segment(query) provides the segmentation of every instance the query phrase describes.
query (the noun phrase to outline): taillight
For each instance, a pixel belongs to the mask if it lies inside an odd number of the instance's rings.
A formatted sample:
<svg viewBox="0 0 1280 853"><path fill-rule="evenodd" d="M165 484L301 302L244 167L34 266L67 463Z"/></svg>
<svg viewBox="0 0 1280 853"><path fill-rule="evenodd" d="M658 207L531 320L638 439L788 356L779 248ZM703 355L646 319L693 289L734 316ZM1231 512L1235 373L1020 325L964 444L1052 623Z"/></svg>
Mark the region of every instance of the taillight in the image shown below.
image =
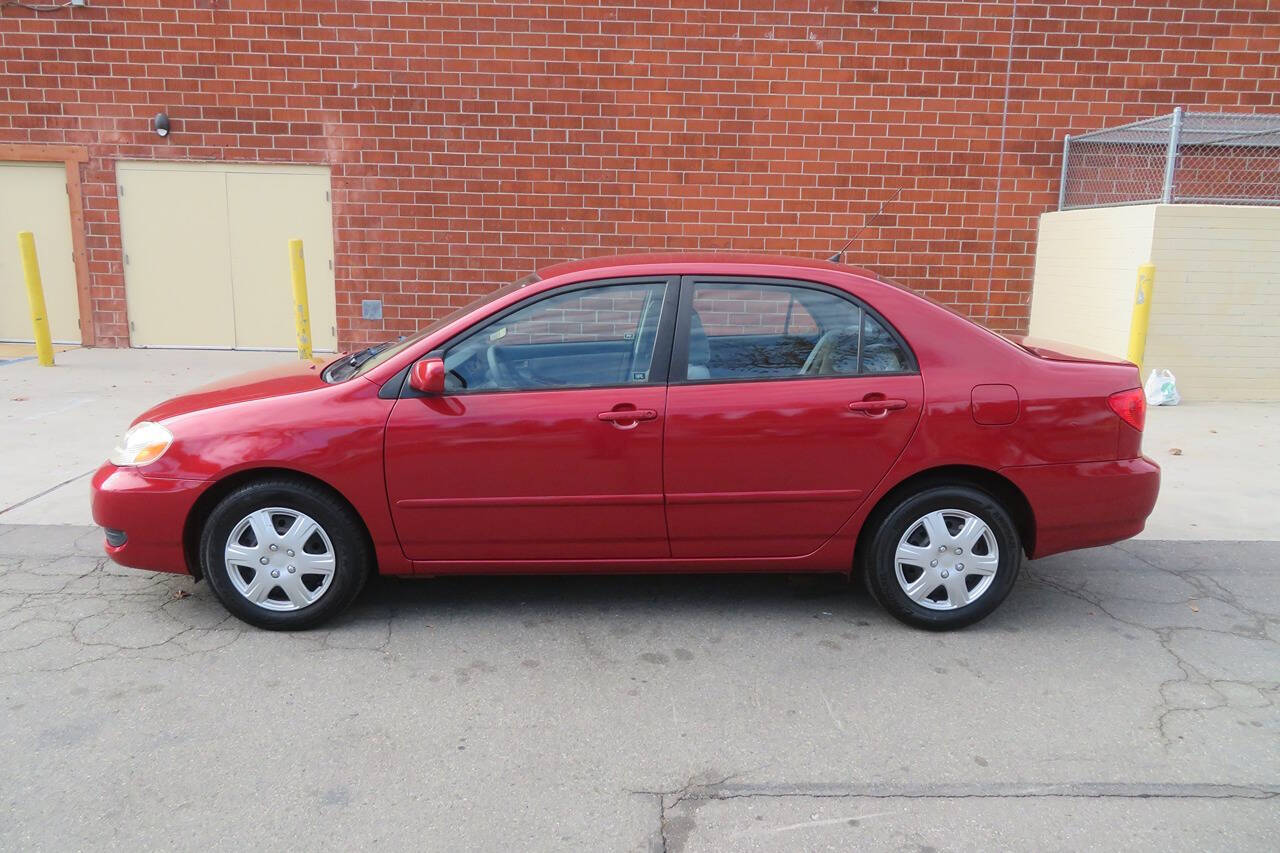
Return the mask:
<svg viewBox="0 0 1280 853"><path fill-rule="evenodd" d="M1110 408L1125 422L1139 432L1143 430L1145 422L1146 402L1145 394L1142 388L1135 388L1114 393L1109 396L1108 401Z"/></svg>

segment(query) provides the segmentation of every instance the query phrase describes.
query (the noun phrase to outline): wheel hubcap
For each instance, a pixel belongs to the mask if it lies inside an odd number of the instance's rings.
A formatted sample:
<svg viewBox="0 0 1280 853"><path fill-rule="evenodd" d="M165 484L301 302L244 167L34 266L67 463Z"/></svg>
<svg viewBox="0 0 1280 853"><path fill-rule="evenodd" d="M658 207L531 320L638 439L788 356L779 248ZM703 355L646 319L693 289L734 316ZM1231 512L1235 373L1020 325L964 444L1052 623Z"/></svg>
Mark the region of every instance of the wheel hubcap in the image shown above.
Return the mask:
<svg viewBox="0 0 1280 853"><path fill-rule="evenodd" d="M973 603L991 587L999 564L999 552L994 534L984 521L971 513L956 509L943 509L926 514L909 526L899 541L895 555L895 574L903 592L917 604L932 610L953 610Z"/></svg>
<svg viewBox="0 0 1280 853"><path fill-rule="evenodd" d="M236 590L253 604L273 611L294 611L312 604L324 595L332 582L336 561L332 543L323 528L309 516L294 509L271 507L250 513L234 526L228 538L224 553L228 577Z"/></svg>

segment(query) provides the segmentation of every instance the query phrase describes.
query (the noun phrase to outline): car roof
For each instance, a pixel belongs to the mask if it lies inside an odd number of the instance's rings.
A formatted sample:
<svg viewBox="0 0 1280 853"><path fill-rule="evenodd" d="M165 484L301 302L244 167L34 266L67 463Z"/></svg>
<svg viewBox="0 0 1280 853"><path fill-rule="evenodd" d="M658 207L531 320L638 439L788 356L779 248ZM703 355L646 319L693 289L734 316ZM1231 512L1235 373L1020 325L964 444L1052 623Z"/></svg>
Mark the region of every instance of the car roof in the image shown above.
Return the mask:
<svg viewBox="0 0 1280 853"><path fill-rule="evenodd" d="M647 267L657 265L685 264L738 266L747 265L769 266L836 271L878 280L879 276L871 271L823 260L800 257L741 253L684 252L670 253L629 254L586 258L553 264L538 271L539 278L545 279L566 274L607 268L614 269L621 267Z"/></svg>

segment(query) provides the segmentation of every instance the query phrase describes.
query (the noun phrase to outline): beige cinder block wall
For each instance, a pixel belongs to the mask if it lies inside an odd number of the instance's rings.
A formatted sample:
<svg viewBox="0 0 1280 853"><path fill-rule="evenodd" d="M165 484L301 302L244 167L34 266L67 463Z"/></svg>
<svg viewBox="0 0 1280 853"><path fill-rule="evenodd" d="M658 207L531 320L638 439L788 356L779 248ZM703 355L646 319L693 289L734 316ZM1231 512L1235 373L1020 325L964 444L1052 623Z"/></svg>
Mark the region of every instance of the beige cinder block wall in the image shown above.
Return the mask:
<svg viewBox="0 0 1280 853"><path fill-rule="evenodd" d="M1144 205L1046 213L1041 217L1029 331L1034 336L1061 340L1125 357L1138 265L1150 261L1157 269L1144 369L1167 368L1176 374L1180 391L1187 400L1280 400L1280 207L1211 205Z"/></svg>
<svg viewBox="0 0 1280 853"><path fill-rule="evenodd" d="M1156 209L1155 204L1052 212L1040 216L1029 330L1032 336L1068 342L1123 357L1127 349L1130 316L1138 266L1149 260Z"/></svg>
<svg viewBox="0 0 1280 853"><path fill-rule="evenodd" d="M1208 205L1158 205L1151 251L1156 277L1144 369L1167 367L1176 374L1180 391L1189 400L1280 400L1280 207Z"/></svg>

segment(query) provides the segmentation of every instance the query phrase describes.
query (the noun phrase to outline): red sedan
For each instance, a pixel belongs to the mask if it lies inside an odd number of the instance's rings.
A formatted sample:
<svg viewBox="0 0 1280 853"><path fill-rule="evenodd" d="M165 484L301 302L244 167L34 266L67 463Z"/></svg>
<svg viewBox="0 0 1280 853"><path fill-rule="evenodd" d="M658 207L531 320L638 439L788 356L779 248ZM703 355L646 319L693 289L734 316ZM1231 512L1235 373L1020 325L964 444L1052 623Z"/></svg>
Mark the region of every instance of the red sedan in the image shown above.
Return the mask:
<svg viewBox="0 0 1280 853"><path fill-rule="evenodd" d="M874 274L823 262L752 256L663 255L597 259L556 265L429 325L420 334L323 363L300 362L219 382L156 406L139 417L92 482L93 516L106 530L106 553L122 565L202 576L231 613L262 628L305 628L331 617L354 600L371 572L395 575L645 572L857 572L889 614L931 630L959 627L984 618L1008 595L1023 558L1119 541L1140 532L1158 496L1159 467L1140 453L1145 404L1136 366L1101 354L999 335Z"/></svg>

